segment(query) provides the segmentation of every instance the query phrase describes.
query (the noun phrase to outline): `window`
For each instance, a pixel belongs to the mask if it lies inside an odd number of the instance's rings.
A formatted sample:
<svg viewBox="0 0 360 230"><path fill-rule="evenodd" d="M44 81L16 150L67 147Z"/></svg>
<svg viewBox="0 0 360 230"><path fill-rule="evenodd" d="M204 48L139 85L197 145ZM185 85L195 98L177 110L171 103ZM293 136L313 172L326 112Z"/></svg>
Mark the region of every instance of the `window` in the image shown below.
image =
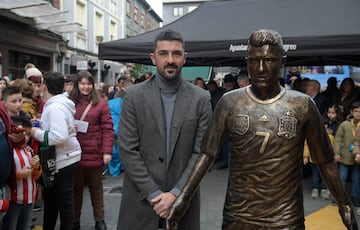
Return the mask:
<svg viewBox="0 0 360 230"><path fill-rule="evenodd" d="M76 37L76 48L86 50L86 39L81 37Z"/></svg>
<svg viewBox="0 0 360 230"><path fill-rule="evenodd" d="M125 34L126 32L126 37L130 37L131 35L131 31L130 27L131 23L131 19L130 16L126 16L126 30Z"/></svg>
<svg viewBox="0 0 360 230"><path fill-rule="evenodd" d="M111 12L112 13L116 15L117 7L117 2L115 0L111 0L110 10Z"/></svg>
<svg viewBox="0 0 360 230"><path fill-rule="evenodd" d="M174 7L173 10L173 16L182 16L183 14L183 7Z"/></svg>
<svg viewBox="0 0 360 230"><path fill-rule="evenodd" d="M126 13L129 15L131 12L131 4L130 0L127 0L126 5Z"/></svg>
<svg viewBox="0 0 360 230"><path fill-rule="evenodd" d="M50 69L51 58L50 57L34 55L35 54L24 53L11 50L9 50L9 70L8 75L11 81L23 77L25 73L24 71L24 67L28 62L35 64L41 70L46 70Z"/></svg>
<svg viewBox="0 0 360 230"><path fill-rule="evenodd" d="M79 1L77 1L76 8L76 20L74 20L78 22L84 27L82 28L87 28L87 12L86 5Z"/></svg>
<svg viewBox="0 0 360 230"><path fill-rule="evenodd" d="M136 7L134 10L134 21L137 22L138 20L138 10Z"/></svg>
<svg viewBox="0 0 360 230"><path fill-rule="evenodd" d="M131 35L131 30L129 26L126 26L126 37L130 37Z"/></svg>
<svg viewBox="0 0 360 230"><path fill-rule="evenodd" d="M141 17L141 21L140 24L143 28L144 26L144 15L142 13Z"/></svg>
<svg viewBox="0 0 360 230"><path fill-rule="evenodd" d="M117 37L117 26L116 21L112 21L111 19L110 26L110 41L115 40Z"/></svg>
<svg viewBox="0 0 360 230"><path fill-rule="evenodd" d="M104 36L104 18L102 13L98 12L96 12L95 15L94 32L95 36Z"/></svg>
<svg viewBox="0 0 360 230"><path fill-rule="evenodd" d="M104 1L102 0L96 0L96 1L99 5L103 5L104 3Z"/></svg>

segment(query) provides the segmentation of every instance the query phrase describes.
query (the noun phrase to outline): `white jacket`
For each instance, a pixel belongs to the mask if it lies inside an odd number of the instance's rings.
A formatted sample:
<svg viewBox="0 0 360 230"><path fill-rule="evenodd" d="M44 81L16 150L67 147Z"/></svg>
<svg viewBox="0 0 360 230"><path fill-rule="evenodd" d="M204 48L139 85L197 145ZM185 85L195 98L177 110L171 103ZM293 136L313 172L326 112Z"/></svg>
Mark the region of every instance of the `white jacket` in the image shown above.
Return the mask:
<svg viewBox="0 0 360 230"><path fill-rule="evenodd" d="M48 139L49 145L55 145L56 151L56 172L60 169L70 165L81 160L81 148L79 143L76 137L76 132L74 124L75 104L64 94L60 94L52 97L46 101L43 113L42 112L40 125L41 129L37 129L34 135L35 139L41 142L45 141L44 140L44 134L47 129L48 131Z"/></svg>

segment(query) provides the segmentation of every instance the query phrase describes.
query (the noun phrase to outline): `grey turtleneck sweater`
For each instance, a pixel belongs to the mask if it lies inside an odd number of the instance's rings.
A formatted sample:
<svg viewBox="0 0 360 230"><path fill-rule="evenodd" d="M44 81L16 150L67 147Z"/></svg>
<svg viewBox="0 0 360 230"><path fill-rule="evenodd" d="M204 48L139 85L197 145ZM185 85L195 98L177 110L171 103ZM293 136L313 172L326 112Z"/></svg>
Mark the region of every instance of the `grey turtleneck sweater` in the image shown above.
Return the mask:
<svg viewBox="0 0 360 230"><path fill-rule="evenodd" d="M170 160L170 139L171 125L176 98L178 88L179 88L182 82L181 76L179 76L175 79L171 81L167 80L163 77L160 74L156 73L155 79L159 86L161 98L162 98L165 121L166 143L166 162L168 167ZM151 200L163 192L159 190L154 192L147 197L148 200L151 204ZM180 194L180 190L177 188L172 188L170 192L176 196L176 197Z"/></svg>
<svg viewBox="0 0 360 230"><path fill-rule="evenodd" d="M164 78L164 77L157 73L155 78L159 86L161 95L165 120L166 134L166 158L167 166L168 166L170 161L169 157L170 153L170 137L171 125L175 103L176 99L177 91L182 82L182 79L180 75L176 78L172 80L168 80Z"/></svg>

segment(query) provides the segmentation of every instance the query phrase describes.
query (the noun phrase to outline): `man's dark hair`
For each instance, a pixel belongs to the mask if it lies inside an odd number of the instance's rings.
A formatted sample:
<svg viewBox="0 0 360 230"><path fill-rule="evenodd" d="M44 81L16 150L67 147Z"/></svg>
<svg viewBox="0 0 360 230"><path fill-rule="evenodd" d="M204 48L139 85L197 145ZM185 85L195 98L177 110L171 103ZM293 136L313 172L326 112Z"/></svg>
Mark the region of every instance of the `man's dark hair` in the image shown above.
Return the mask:
<svg viewBox="0 0 360 230"><path fill-rule="evenodd" d="M1 94L2 95L2 99L5 100L6 100L8 96L15 94L21 94L21 91L19 87L13 86L8 86L4 88Z"/></svg>
<svg viewBox="0 0 360 230"><path fill-rule="evenodd" d="M69 74L65 76L65 82L73 82L74 83L75 82L77 78L77 74Z"/></svg>
<svg viewBox="0 0 360 230"><path fill-rule="evenodd" d="M49 71L44 74L44 83L47 87L49 93L53 95L55 95L62 94L63 92L65 79L63 74L59 72L57 72Z"/></svg>
<svg viewBox="0 0 360 230"><path fill-rule="evenodd" d="M283 52L284 52L283 43L282 37L281 36L277 31L265 29L261 29L263 30L260 30L252 32L249 38L248 43L248 50L249 50L251 46L256 47L261 47L264 45L271 45L276 46Z"/></svg>
<svg viewBox="0 0 360 230"><path fill-rule="evenodd" d="M124 76L120 77L117 81L119 84L121 80L125 81L127 78Z"/></svg>
<svg viewBox="0 0 360 230"><path fill-rule="evenodd" d="M17 126L21 125L22 127L27 128L31 128L32 126L32 125L30 120L25 118L26 117L16 116L12 116L11 118L14 124Z"/></svg>
<svg viewBox="0 0 360 230"><path fill-rule="evenodd" d="M351 107L352 111L354 109L360 108L360 101L356 101L352 103Z"/></svg>
<svg viewBox="0 0 360 230"><path fill-rule="evenodd" d="M218 88L219 87L215 80L209 80L207 84L207 85L211 85Z"/></svg>
<svg viewBox="0 0 360 230"><path fill-rule="evenodd" d="M184 51L185 49L185 43L183 38L181 34L173 30L170 29L162 31L160 34L159 33L156 37L154 43L154 51L156 48L157 42L160 41L178 41L182 43L183 45Z"/></svg>
<svg viewBox="0 0 360 230"><path fill-rule="evenodd" d="M226 74L224 77L224 82L233 83L235 84L236 82L236 77L234 75L230 74Z"/></svg>

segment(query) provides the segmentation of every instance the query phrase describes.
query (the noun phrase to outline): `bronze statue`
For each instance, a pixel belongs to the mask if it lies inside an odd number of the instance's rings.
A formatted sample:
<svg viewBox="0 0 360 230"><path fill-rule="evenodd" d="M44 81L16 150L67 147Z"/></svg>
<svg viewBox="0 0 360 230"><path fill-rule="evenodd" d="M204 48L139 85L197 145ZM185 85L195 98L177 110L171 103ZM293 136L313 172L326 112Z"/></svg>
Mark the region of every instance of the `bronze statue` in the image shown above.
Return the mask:
<svg viewBox="0 0 360 230"><path fill-rule="evenodd" d="M286 90L280 86L279 81L280 71L285 59L281 35L277 31L267 30L260 30L252 33L249 38L247 62L252 84L245 88L234 90L224 95L216 106L212 120L204 137L201 148L201 154L184 188L167 215L167 230L176 229L177 224L189 205L192 195L197 190L200 180L212 165L220 148L223 136L228 133L231 149L230 154L228 187L224 207L222 229L230 230L237 229L304 229L304 215L302 185L302 165L304 141L306 138L314 160L317 164L322 177L337 202L343 222L348 229L358 229L350 201L342 185L334 158L333 150L316 105L311 98L296 91Z"/></svg>

